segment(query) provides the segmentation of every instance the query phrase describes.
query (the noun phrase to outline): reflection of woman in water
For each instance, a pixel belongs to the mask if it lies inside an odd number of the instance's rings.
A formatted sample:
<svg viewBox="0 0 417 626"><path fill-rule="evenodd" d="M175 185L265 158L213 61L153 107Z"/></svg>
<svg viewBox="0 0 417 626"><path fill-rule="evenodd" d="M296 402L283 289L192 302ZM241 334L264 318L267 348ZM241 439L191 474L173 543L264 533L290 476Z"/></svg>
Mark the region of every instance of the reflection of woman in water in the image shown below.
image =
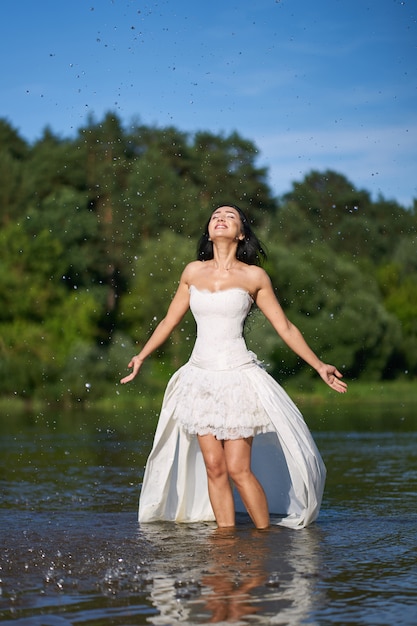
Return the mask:
<svg viewBox="0 0 417 626"><path fill-rule="evenodd" d="M204 609L210 612L208 623L217 623L236 622L259 611L259 606L253 601L256 596L255 590L265 585L267 575L265 569L265 562L267 554L267 544L263 539L265 534L257 533L257 537L249 537L250 540L242 541L237 535L224 533L234 533L236 530L220 529L221 534L213 537L211 541L210 565L201 580L205 592L202 597L204 601Z"/></svg>
<svg viewBox="0 0 417 626"><path fill-rule="evenodd" d="M158 520L197 521L216 519L219 528L235 525L235 503L231 483L235 486L243 504L257 528L266 528L270 523L269 512L278 515L277 523L297 528L305 526L317 517L324 487L325 469L319 453L301 414L284 391L260 365L254 354L247 350L242 334L245 319L254 302L289 347L317 371L326 384L337 392L345 392L347 388L336 368L321 361L308 346L298 329L288 320L276 298L268 274L257 264L264 253L243 212L238 207L226 205L214 210L199 245L199 260L187 264L167 313L141 351L128 363L133 372L120 381L126 384L136 376L145 359L166 340L190 307L197 323L197 338L190 360L175 373L167 387L151 453L147 462L139 506L139 519L143 522ZM255 465L266 480L262 486L252 470Z"/></svg>
<svg viewBox="0 0 417 626"><path fill-rule="evenodd" d="M189 525L157 522L150 524L142 524L139 531L140 541L146 541L148 557L144 560L144 569L151 601L157 610L151 624L165 626L169 624L233 623L246 624L301 624L306 622L320 602L321 557L323 549L320 527L313 527L302 533L287 532L278 526L271 526L268 532L260 532L244 524L233 528L214 528L206 523L195 523L191 533Z"/></svg>

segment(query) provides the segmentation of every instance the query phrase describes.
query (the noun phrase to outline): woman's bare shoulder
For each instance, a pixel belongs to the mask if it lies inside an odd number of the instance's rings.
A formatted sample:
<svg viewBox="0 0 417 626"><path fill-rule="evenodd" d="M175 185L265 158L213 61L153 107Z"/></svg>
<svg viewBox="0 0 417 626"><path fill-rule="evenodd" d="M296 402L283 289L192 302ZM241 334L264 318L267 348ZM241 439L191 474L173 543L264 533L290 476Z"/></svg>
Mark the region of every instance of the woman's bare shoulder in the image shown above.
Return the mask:
<svg viewBox="0 0 417 626"><path fill-rule="evenodd" d="M261 267L256 265L248 265L247 268L247 274L250 280L253 285L254 291L257 291L265 286L270 284L270 280L269 276L265 270Z"/></svg>
<svg viewBox="0 0 417 626"><path fill-rule="evenodd" d="M204 263L201 261L196 260L191 262L186 265L183 271L182 276L182 280L188 284L192 281L193 277L201 270Z"/></svg>

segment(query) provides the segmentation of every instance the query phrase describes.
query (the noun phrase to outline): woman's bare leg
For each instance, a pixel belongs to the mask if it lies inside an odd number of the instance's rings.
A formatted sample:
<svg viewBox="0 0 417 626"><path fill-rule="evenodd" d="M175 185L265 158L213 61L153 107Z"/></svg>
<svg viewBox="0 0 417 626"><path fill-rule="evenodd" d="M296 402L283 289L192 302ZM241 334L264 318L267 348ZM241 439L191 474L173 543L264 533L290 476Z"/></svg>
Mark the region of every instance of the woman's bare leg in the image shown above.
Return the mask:
<svg viewBox="0 0 417 626"><path fill-rule="evenodd" d="M259 529L263 529L268 527L270 523L267 500L265 493L261 485L251 470L251 451L253 438L246 439L228 440L224 441L224 449L228 474L233 481L250 516L255 525Z"/></svg>
<svg viewBox="0 0 417 626"><path fill-rule="evenodd" d="M229 527L235 525L235 513L233 496L229 478L232 479L251 518L258 529L268 528L270 522L267 501L265 493L259 482L251 471L251 450L253 438L219 441L212 435L197 436L206 466L208 481L209 496L217 523L219 527Z"/></svg>
<svg viewBox="0 0 417 626"><path fill-rule="evenodd" d="M198 436L199 443L203 456L207 473L209 497L217 523L219 527L230 527L235 525L235 513L233 496L229 478L223 442L218 440L213 435L209 434L208 435Z"/></svg>

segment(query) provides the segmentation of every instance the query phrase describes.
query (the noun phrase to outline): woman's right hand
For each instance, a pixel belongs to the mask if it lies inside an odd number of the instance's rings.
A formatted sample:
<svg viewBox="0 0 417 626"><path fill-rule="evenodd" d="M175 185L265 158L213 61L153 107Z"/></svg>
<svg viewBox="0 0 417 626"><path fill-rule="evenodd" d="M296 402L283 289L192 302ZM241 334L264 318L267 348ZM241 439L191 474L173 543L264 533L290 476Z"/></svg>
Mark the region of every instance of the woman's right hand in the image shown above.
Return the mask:
<svg viewBox="0 0 417 626"><path fill-rule="evenodd" d="M136 376L139 371L139 370L143 363L143 360L138 357L140 356L134 356L130 361L128 365L129 368L133 368L132 372L131 373L120 380L121 384L125 384L133 380Z"/></svg>
<svg viewBox="0 0 417 626"><path fill-rule="evenodd" d="M323 363L317 370L319 374L326 384L331 388L339 393L345 393L347 390L347 384L341 380L340 380L343 376L340 371L339 372L335 366L328 364Z"/></svg>

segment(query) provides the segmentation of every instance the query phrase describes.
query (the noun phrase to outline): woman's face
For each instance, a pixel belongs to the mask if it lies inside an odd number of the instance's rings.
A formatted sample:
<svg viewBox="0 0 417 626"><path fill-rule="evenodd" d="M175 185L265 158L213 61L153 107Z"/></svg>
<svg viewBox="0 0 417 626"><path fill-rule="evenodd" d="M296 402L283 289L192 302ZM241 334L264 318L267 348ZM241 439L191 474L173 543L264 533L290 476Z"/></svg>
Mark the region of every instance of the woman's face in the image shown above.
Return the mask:
<svg viewBox="0 0 417 626"><path fill-rule="evenodd" d="M211 216L208 227L209 236L211 240L221 237L225 237L237 240L244 238L241 219L238 211L233 207L227 206L223 206L216 209Z"/></svg>

